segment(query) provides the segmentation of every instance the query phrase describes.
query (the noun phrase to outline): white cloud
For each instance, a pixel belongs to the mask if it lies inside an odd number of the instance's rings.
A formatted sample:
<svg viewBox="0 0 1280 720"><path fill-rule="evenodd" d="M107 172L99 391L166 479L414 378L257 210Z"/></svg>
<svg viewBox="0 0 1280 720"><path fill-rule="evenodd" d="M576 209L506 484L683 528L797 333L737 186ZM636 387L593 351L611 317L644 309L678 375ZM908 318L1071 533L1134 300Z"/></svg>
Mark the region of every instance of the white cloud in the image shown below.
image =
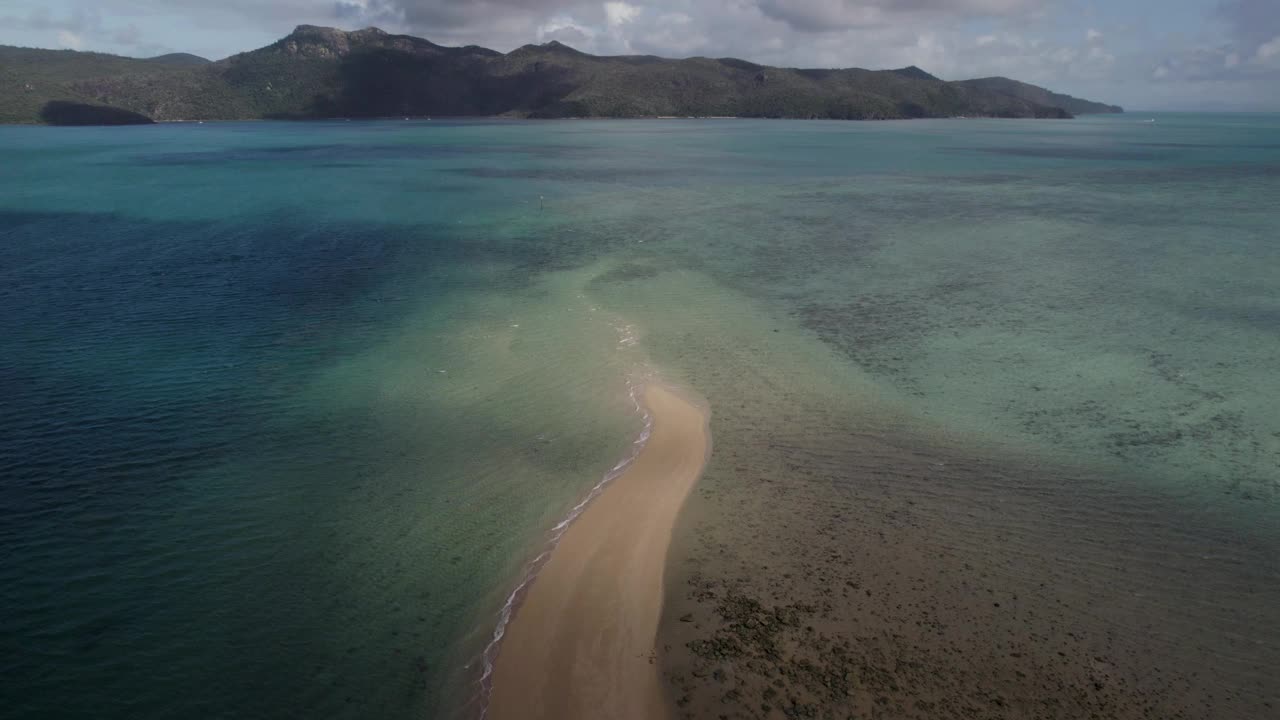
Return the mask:
<svg viewBox="0 0 1280 720"><path fill-rule="evenodd" d="M616 1L606 2L603 5L608 24L611 26L618 26L634 21L641 11L641 8L626 2Z"/></svg>
<svg viewBox="0 0 1280 720"><path fill-rule="evenodd" d="M1100 42L1104 36L1102 32L1094 28L1089 28L1086 32L1086 42L1093 43Z"/></svg>
<svg viewBox="0 0 1280 720"><path fill-rule="evenodd" d="M1275 57L1280 56L1280 36L1278 36L1259 46L1256 52L1257 58L1261 61L1268 61Z"/></svg>
<svg viewBox="0 0 1280 720"><path fill-rule="evenodd" d="M541 42L556 40L570 45L577 46L589 45L594 39L596 35L594 29L577 23L570 17L558 17L552 19L540 26L537 30L537 39Z"/></svg>
<svg viewBox="0 0 1280 720"><path fill-rule="evenodd" d="M635 41L637 49L644 53L682 56L703 53L714 43L700 28L691 16L681 11L661 14Z"/></svg>
<svg viewBox="0 0 1280 720"><path fill-rule="evenodd" d="M1086 56L1088 60L1101 65L1108 66L1114 62L1116 57L1101 47L1095 46L1090 48Z"/></svg>
<svg viewBox="0 0 1280 720"><path fill-rule="evenodd" d="M895 22L936 20L940 18L961 19L988 18L1010 18L1034 11L1042 5L1042 0L750 0L767 17L785 23L794 29L806 32L836 32L853 28L884 26Z"/></svg>
<svg viewBox="0 0 1280 720"><path fill-rule="evenodd" d="M61 47L65 49L80 50L83 46L83 37L79 34L66 30L59 30L57 33L57 39Z"/></svg>

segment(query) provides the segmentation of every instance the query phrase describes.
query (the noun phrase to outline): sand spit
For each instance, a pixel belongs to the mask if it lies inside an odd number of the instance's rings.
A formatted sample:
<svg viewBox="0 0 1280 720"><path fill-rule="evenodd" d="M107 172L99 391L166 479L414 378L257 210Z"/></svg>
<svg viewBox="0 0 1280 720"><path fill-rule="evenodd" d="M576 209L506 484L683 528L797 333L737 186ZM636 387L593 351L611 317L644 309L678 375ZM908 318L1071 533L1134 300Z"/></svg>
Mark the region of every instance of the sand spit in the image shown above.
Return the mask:
<svg viewBox="0 0 1280 720"><path fill-rule="evenodd" d="M495 665L488 717L494 720L655 719L670 715L656 663L655 640L664 598L663 575L672 532L678 512L702 471L711 450L707 408L668 388L650 383L642 395L653 420L652 435L633 463L600 495L566 531L508 627Z"/></svg>

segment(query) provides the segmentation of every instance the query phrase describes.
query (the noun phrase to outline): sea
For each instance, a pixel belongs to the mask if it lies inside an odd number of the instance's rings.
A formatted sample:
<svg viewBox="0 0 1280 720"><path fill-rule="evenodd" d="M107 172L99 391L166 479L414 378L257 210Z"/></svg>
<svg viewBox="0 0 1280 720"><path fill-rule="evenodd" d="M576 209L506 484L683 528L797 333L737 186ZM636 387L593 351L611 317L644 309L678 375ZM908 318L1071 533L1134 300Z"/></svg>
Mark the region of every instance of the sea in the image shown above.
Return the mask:
<svg viewBox="0 0 1280 720"><path fill-rule="evenodd" d="M1280 114L1122 114L1053 121L966 119L869 122L753 120L415 120L174 124L108 128L0 127L0 718L447 718L475 716L513 589L530 578L567 517L624 462L646 431L633 388L653 377L700 390L712 406L713 455L745 457L785 486L784 447L732 448L735 417L760 417L780 388L823 395L823 407L909 444L937 440L1001 461L1083 469L1100 484L1032 493L1071 538L1117 526L1137 527L1127 557L1157 555L1172 517L1213 518L1204 528L1178 520L1179 538L1204 536L1214 555L1190 557L1154 613L1179 611L1179 586L1204 603L1199 566L1213 563L1213 597L1232 612L1212 619L1201 655L1275 669L1280 650ZM1280 708L1280 683L1263 672L1232 692ZM820 421L802 405L777 412L777 423L811 427ZM1113 492L1145 501L1111 509L1097 499Z"/></svg>

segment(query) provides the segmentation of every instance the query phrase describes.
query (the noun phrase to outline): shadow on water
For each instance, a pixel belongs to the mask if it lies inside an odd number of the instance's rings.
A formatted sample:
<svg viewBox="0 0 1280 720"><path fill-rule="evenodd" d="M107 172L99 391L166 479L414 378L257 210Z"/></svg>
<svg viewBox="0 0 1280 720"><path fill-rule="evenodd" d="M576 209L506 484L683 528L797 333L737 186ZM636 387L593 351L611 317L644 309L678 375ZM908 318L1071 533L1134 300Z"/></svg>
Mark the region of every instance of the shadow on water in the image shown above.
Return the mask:
<svg viewBox="0 0 1280 720"><path fill-rule="evenodd" d="M220 166L226 163L311 163L319 167L360 167L397 160L408 161L491 155L499 149L504 155L524 156L534 158L562 158L575 154L575 148L559 145L508 145L480 147L473 145L407 143L396 144L350 143L331 143L229 148L215 151L148 152L119 163L134 166Z"/></svg>
<svg viewBox="0 0 1280 720"><path fill-rule="evenodd" d="M109 126L154 124L154 120L142 114L120 108L67 101L50 101L43 106L40 113L41 119L47 124L65 126Z"/></svg>

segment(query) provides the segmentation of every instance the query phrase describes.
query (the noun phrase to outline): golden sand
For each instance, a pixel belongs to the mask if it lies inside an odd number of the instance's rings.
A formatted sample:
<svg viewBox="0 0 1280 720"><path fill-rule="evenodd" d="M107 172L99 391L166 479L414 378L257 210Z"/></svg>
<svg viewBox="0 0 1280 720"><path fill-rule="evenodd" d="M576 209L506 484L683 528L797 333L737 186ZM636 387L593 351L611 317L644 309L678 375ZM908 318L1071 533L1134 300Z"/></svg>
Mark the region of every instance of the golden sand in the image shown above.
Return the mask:
<svg viewBox="0 0 1280 720"><path fill-rule="evenodd" d="M702 471L710 451L709 414L705 408L667 388L650 383L643 396L653 420L651 435L632 465L601 494L567 530L508 627L495 665L489 716L495 720L654 720L668 717L669 712L655 659L655 640L664 598L663 579L665 562L677 513Z"/></svg>

